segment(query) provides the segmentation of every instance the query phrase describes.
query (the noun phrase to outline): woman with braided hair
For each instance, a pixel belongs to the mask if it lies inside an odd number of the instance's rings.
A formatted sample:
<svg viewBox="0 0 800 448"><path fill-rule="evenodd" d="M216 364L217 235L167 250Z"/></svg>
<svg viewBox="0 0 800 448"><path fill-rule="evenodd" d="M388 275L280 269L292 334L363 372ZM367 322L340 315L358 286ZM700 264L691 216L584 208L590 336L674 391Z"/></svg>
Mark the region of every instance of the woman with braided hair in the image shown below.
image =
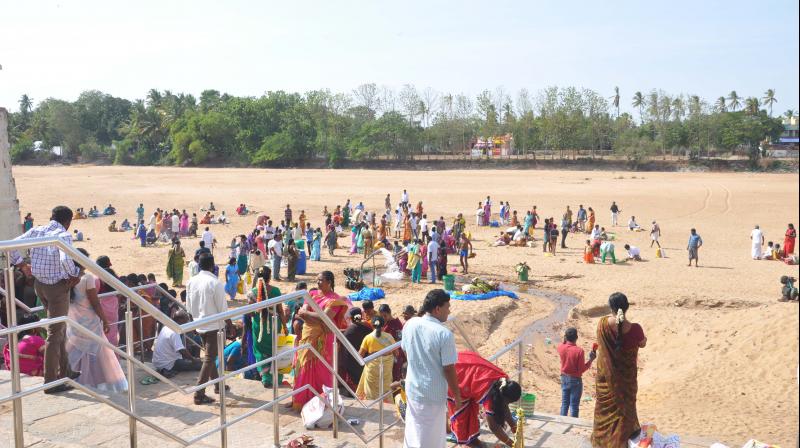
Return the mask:
<svg viewBox="0 0 800 448"><path fill-rule="evenodd" d="M609 296L609 305L613 315L601 318L597 331L597 342L599 346L597 358L596 395L593 432L591 437L593 448L620 448L627 447L629 438L638 436L641 430L638 419L636 405L636 397L638 389L637 378L637 362L638 350L646 346L647 339L640 324L630 322L626 315L629 305L627 297L619 291Z"/></svg>
<svg viewBox="0 0 800 448"><path fill-rule="evenodd" d="M448 411L451 429L460 445L483 446L478 439L480 432L479 409L483 406L489 428L498 439L509 447L513 446L513 438L506 434L504 429L506 422L509 426L512 434L516 431L516 424L508 407L510 403L518 401L521 395L521 388L518 383L509 379L507 374L498 367L472 351L463 351L458 353L455 366L458 384L463 404L457 409L450 393L448 397Z"/></svg>
<svg viewBox="0 0 800 448"><path fill-rule="evenodd" d="M268 307L257 312L244 316L245 335L243 343L247 348L249 364L273 357L272 346L273 334L275 330L272 325L272 312ZM281 290L270 284L271 269L267 266L262 266L258 271L251 290L247 295L249 303L258 303L281 295ZM267 363L260 366L258 370L264 388L272 387L273 382L271 364ZM282 304L278 304L275 311L278 317L278 325L284 334L288 334ZM279 375L279 381L283 379ZM246 376L256 376L251 374Z"/></svg>

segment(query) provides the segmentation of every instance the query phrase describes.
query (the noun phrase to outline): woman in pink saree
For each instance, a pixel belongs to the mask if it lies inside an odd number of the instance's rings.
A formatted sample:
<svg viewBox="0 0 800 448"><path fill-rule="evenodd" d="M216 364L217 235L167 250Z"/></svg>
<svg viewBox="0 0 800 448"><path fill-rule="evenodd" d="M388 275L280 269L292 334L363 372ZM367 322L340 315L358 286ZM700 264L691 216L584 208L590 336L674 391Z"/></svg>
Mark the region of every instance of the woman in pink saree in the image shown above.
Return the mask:
<svg viewBox="0 0 800 448"><path fill-rule="evenodd" d="M181 236L188 236L189 232L189 216L186 211L184 209L180 217L180 221L179 228Z"/></svg>
<svg viewBox="0 0 800 448"><path fill-rule="evenodd" d="M312 310L308 304L304 304L297 312L297 317L304 321L302 332L298 345L309 344L317 350L332 367L333 364L333 345L335 341L334 335L323 322L318 313ZM317 278L318 289L310 291L311 298L335 324L338 328L344 330L347 326L345 319L346 314L351 305L348 299L340 296L334 292L334 274L329 271L322 271ZM294 391L308 384L317 392L322 393L322 386L332 387L333 381L333 375L310 349L305 349L297 352L295 356L294 367L296 374L294 385ZM300 411L305 404L316 395L310 389L294 395L292 405L295 410Z"/></svg>
<svg viewBox="0 0 800 448"><path fill-rule="evenodd" d="M483 207L484 208L483 221L483 225L487 227L490 223L491 217L491 202L489 197L487 195L487 199Z"/></svg>

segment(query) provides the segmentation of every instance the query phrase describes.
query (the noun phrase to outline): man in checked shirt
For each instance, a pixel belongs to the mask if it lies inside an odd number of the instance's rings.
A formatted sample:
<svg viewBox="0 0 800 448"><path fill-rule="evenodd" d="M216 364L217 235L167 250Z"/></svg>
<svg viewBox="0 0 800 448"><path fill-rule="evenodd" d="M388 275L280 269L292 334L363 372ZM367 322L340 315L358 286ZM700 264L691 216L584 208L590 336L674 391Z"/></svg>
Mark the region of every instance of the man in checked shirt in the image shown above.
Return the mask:
<svg viewBox="0 0 800 448"><path fill-rule="evenodd" d="M11 263L32 274L34 278L34 287L36 294L45 306L48 319L68 315L70 290L80 279L79 269L71 258L61 250L54 246L32 248L30 255L30 266L25 263L20 253L15 251L10 254ZM45 350L44 367L44 382L48 383L68 376L74 377L75 373L69 371L67 353L65 349L65 341L66 323L58 323L48 326ZM15 239L20 240L56 236L70 246L73 239L68 231L73 215L71 209L65 206L58 206L53 209L49 224L34 227ZM73 388L65 384L44 391L48 394L63 392Z"/></svg>

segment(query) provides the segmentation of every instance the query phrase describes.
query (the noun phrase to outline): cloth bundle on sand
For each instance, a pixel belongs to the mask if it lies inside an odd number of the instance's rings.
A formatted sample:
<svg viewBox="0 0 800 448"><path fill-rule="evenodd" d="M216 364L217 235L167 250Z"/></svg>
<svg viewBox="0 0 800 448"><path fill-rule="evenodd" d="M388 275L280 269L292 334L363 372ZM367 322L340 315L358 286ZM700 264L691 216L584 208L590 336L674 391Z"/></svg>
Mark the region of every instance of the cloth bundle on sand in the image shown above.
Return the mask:
<svg viewBox="0 0 800 448"><path fill-rule="evenodd" d="M677 435L664 436L657 431L656 425L652 424L645 424L641 426L641 432L637 438L629 440L629 448L680 448L680 437Z"/></svg>
<svg viewBox="0 0 800 448"><path fill-rule="evenodd" d="M363 287L360 291L349 294L348 297L351 301L377 300L385 298L385 293L381 288L377 288Z"/></svg>
<svg viewBox="0 0 800 448"><path fill-rule="evenodd" d="M498 290L483 293L473 294L466 294L454 291L449 292L451 299L458 300L476 301L481 300L486 300L491 299L496 297L505 296L509 297L513 299L518 299L518 296L514 292L510 291Z"/></svg>

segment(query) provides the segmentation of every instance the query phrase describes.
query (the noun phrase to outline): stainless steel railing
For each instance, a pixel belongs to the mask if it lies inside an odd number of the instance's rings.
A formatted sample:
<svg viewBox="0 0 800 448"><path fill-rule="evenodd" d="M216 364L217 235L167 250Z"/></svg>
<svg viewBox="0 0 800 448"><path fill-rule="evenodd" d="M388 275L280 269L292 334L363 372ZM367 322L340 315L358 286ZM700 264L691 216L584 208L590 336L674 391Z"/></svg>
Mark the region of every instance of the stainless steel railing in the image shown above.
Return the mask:
<svg viewBox="0 0 800 448"><path fill-rule="evenodd" d="M58 238L49 237L26 240L0 241L0 253L37 247L56 246L115 290L107 295L120 295L127 299L125 318L126 344L124 351L110 343L105 337L94 334L66 316L45 319L25 325L16 325L16 306L27 312L36 312L16 299L13 307L8 299L14 296L13 272L8 256L5 257L5 275L7 290L1 293L6 298L9 328L0 330L0 336L8 335L11 357L12 396L0 398L0 403L12 400L15 446L21 448L24 444L22 421L22 397L63 384L70 384L129 416L129 445L136 448L138 439L136 423L140 422L183 445L190 445L219 431L222 448L227 448L227 428L262 410L272 409L273 417L273 446L280 447L279 402L307 390L321 397L334 414L333 435L338 438L338 420L343 421L366 444L378 437L381 448L384 444L384 433L398 423L399 419L386 426L384 420L384 401L393 391L384 391L382 381L378 398L368 403L355 399L364 409L379 403L379 431L370 438L348 423L337 409L340 382L352 395L356 395L338 373L338 351L340 345L362 366L383 356L389 356L401 346L399 342L363 358L314 300L304 291L297 291L257 303L250 304L180 325L134 291L151 285L135 288L129 288L85 256ZM304 344L232 372L224 373L224 332L218 332L216 341L219 355L218 378L184 389L135 357L133 346L133 318L132 304L178 334L184 334L209 324L221 322L265 309L271 309L272 328L278 329L277 305L301 298L321 319L338 343L334 343L331 364L312 346ZM110 348L122 359L126 360L129 381L128 409L116 404L70 379L61 379L22 391L20 383L19 361L17 350L19 332L63 322L98 343ZM185 394L191 394L212 385L220 385L220 425L188 441L148 421L136 412L135 383L134 371L136 367L158 378L173 389ZM333 377L333 405L320 392L307 385L279 396L277 360L300 350L308 350L320 360ZM225 400L225 380L251 369L257 369L266 364L271 364L273 383L273 399L228 422ZM519 338L489 358L493 361L518 346L518 377L522 379L523 338ZM476 349L467 333L454 318L450 320L471 350ZM273 334L273 353L277 353L278 331ZM381 362L380 375L384 374Z"/></svg>

